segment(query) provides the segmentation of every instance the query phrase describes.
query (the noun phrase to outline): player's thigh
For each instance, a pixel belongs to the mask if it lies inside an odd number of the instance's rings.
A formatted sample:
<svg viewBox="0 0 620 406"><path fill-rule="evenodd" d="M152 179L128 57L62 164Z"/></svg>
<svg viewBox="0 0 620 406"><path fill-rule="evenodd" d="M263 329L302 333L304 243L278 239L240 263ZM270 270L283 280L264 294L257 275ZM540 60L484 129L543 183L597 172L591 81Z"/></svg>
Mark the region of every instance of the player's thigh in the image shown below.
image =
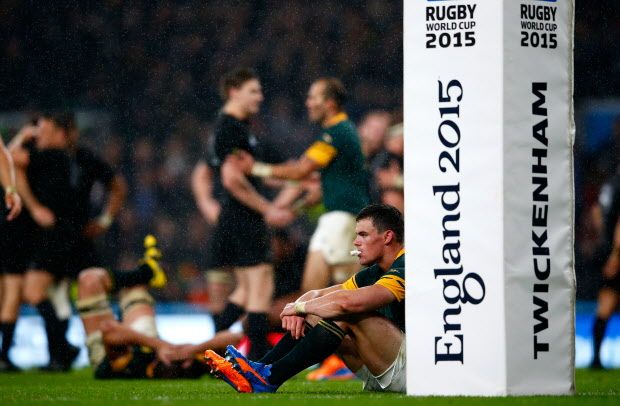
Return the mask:
<svg viewBox="0 0 620 406"><path fill-rule="evenodd" d="M342 211L335 211L326 213L320 217L319 222L310 242L309 247L309 252L320 251L329 267L336 265L351 263L355 263L359 260L350 254L353 248L353 242L355 238L355 228L356 224L355 217L350 213Z"/></svg>
<svg viewBox="0 0 620 406"><path fill-rule="evenodd" d="M394 361L397 357L404 339L404 335L400 329L394 324L384 317L374 314L356 316L340 324L349 332L358 353L363 362L373 374L377 375L386 370Z"/></svg>
<svg viewBox="0 0 620 406"><path fill-rule="evenodd" d="M619 297L619 293L615 290L607 287L600 289L598 296L597 311L597 316L603 318L610 318L618 304Z"/></svg>
<svg viewBox="0 0 620 406"><path fill-rule="evenodd" d="M247 311L267 312L270 307L274 290L274 278L272 265L267 264L261 264L251 267L246 267L243 271L246 275L248 286L248 294Z"/></svg>
<svg viewBox="0 0 620 406"><path fill-rule="evenodd" d="M330 277L329 267L325 259L322 251L309 251L306 258L301 288L302 292L306 292L312 290L325 288L329 285Z"/></svg>
<svg viewBox="0 0 620 406"><path fill-rule="evenodd" d="M23 287L23 294L25 301L31 304L36 305L47 298L47 291L54 281L54 276L49 272L42 270L30 270L25 273Z"/></svg>

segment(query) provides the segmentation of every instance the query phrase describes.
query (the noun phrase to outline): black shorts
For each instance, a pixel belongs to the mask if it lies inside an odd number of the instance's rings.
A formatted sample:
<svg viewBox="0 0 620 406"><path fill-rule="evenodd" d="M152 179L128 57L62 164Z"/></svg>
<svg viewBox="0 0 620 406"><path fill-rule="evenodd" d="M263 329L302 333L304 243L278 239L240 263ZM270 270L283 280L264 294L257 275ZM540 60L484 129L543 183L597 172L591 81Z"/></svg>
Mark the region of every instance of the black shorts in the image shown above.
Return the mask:
<svg viewBox="0 0 620 406"><path fill-rule="evenodd" d="M66 277L75 278L81 270L99 265L93 242L82 236L81 231L81 227L77 227L70 223L59 223L50 229L39 229L34 240L34 247L30 267L32 269L38 269L45 270L58 277Z"/></svg>
<svg viewBox="0 0 620 406"><path fill-rule="evenodd" d="M23 274L28 268L31 261L33 242L33 236L37 227L33 221L26 213L22 213L19 217L10 222L2 222L0 225L0 274Z"/></svg>
<svg viewBox="0 0 620 406"><path fill-rule="evenodd" d="M612 289L616 291L616 293L620 294L620 272L618 272L614 278L608 279L604 277L603 278L601 282L601 287L603 288L607 288Z"/></svg>
<svg viewBox="0 0 620 406"><path fill-rule="evenodd" d="M271 262L269 232L265 223L261 216L253 213L223 210L209 244L209 255L208 268L237 267L248 267Z"/></svg>

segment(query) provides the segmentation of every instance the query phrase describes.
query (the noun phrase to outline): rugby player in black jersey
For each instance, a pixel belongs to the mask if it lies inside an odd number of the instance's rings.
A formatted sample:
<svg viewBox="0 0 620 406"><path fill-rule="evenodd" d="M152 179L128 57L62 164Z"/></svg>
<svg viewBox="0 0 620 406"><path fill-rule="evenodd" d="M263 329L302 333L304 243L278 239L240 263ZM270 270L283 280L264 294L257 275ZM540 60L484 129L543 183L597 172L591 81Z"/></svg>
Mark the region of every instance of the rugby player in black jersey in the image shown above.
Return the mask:
<svg viewBox="0 0 620 406"><path fill-rule="evenodd" d="M293 212L278 208L256 191L261 188L259 182L254 178L247 179L232 157L239 151L255 154L258 140L251 134L249 119L257 113L263 100L262 90L258 77L252 70L243 68L227 73L221 80L221 95L225 102L215 125L215 155L222 164L219 173L225 192L218 223L211 239L209 269L233 268L237 286L229 298L229 302L216 320L216 331L225 330L247 312L248 335L252 343L251 352L254 356L262 356L269 348L266 338L268 327L267 314L271 305L274 288L273 274L269 251L269 235L266 223L277 226L287 225L293 218Z"/></svg>

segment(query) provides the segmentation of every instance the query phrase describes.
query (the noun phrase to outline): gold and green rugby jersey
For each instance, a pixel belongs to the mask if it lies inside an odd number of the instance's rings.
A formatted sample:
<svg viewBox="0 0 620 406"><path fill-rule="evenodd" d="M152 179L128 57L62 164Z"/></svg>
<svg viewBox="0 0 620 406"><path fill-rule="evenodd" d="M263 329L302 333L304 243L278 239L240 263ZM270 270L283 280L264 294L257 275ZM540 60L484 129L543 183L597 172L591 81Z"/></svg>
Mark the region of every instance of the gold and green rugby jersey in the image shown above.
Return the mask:
<svg viewBox="0 0 620 406"><path fill-rule="evenodd" d="M390 290L395 297L396 300L377 310L377 312L390 320L405 333L405 252L403 248L397 256L388 270L384 272L377 264L373 265L362 270L343 283L343 288L349 290L356 289L376 284L383 286Z"/></svg>
<svg viewBox="0 0 620 406"><path fill-rule="evenodd" d="M344 211L356 214L370 202L367 179L368 175L364 165L365 160L361 150L359 135L354 125L345 113L339 113L330 120L323 129L323 131L306 151L304 155L321 166L321 183L323 194L323 203L328 211Z"/></svg>

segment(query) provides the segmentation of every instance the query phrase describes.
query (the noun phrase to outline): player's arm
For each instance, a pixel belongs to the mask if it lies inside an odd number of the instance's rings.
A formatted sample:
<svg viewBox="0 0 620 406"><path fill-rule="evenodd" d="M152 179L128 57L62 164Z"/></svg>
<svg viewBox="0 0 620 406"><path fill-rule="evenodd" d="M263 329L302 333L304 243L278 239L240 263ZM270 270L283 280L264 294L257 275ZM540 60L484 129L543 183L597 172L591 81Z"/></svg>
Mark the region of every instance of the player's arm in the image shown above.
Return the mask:
<svg viewBox="0 0 620 406"><path fill-rule="evenodd" d="M10 221L17 217L21 211L22 207L21 199L17 192L15 177L15 170L12 158L10 153L6 148L1 138L0 139L0 183L4 189L5 204L9 212L6 218Z"/></svg>
<svg viewBox="0 0 620 406"><path fill-rule="evenodd" d="M338 152L334 146L324 141L316 140L304 153L301 157L296 160L275 165L261 162L255 162L249 154L242 152L238 155L239 160L244 171L249 174L259 177L267 178L271 177L283 179L300 180L309 176L314 172L329 165L336 156Z"/></svg>
<svg viewBox="0 0 620 406"><path fill-rule="evenodd" d="M289 162L273 165L257 162L252 166L252 174L256 176L265 177L273 177L282 179L299 180L303 179L311 175L315 171L320 169L322 165L304 155L296 160Z"/></svg>
<svg viewBox="0 0 620 406"><path fill-rule="evenodd" d="M125 178L117 172L108 184L107 186L108 196L108 200L106 205L98 219L99 224L106 229L110 226L113 220L119 213L126 199L128 187Z"/></svg>
<svg viewBox="0 0 620 406"><path fill-rule="evenodd" d="M192 173L191 184L192 192L198 208L203 216L209 223L214 224L217 222L221 208L219 202L213 198L213 175L211 170L207 164L203 162L199 162L195 167Z"/></svg>
<svg viewBox="0 0 620 406"><path fill-rule="evenodd" d="M306 301L298 301L291 306L287 305L282 314L285 315L297 315L312 314L327 319L337 319L340 317L352 314L363 313L376 310L392 302L397 299L391 290L382 285L375 284L373 285L353 290L348 290L340 289L320 297Z"/></svg>
<svg viewBox="0 0 620 406"><path fill-rule="evenodd" d="M224 162L221 168L222 185L238 200L251 209L265 216L270 207L270 202L262 196L261 196L247 179L243 173L233 160L233 158L229 155Z"/></svg>
<svg viewBox="0 0 620 406"><path fill-rule="evenodd" d="M161 339L145 335L134 330L116 321L111 321L111 320L102 325L103 340L106 346L113 346L136 345L148 347L153 349L158 352L162 351L172 346L171 344ZM170 360L165 357L160 357L165 363L169 364Z"/></svg>
<svg viewBox="0 0 620 406"><path fill-rule="evenodd" d="M26 171L30 163L30 157L28 151L20 144L15 144L11 143L11 153L15 166L15 176L17 192L21 197L25 207L28 209L32 217L39 226L44 227L51 227L55 224L56 220L55 214L47 207L42 204L36 197L32 191L26 175Z"/></svg>

